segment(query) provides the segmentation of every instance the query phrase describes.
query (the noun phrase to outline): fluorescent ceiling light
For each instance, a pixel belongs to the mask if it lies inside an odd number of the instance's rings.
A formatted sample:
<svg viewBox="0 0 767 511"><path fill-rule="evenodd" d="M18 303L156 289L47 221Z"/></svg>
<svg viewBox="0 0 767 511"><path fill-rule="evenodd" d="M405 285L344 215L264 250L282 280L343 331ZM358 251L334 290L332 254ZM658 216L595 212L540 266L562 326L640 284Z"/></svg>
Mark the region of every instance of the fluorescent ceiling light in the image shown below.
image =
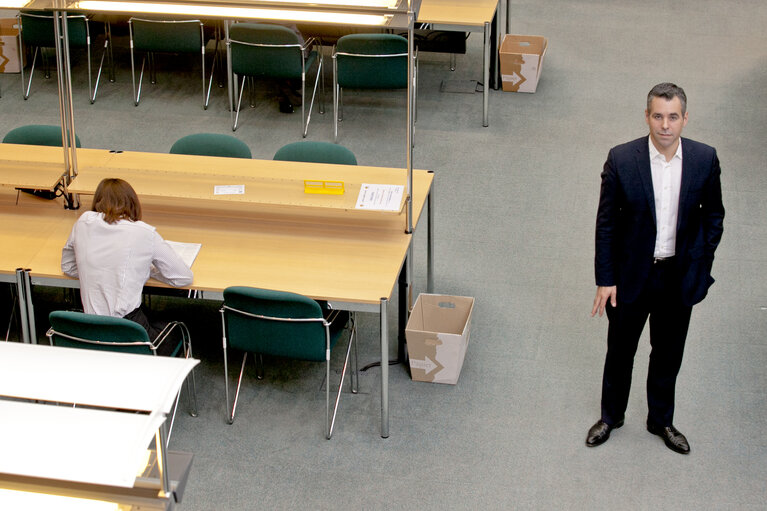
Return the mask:
<svg viewBox="0 0 767 511"><path fill-rule="evenodd" d="M115 503L69 497L65 497L40 493L31 493L20 491L0 489L0 503L4 509L55 509L59 511L119 511L119 505Z"/></svg>
<svg viewBox="0 0 767 511"><path fill-rule="evenodd" d="M222 17L231 19L242 18L269 20L327 23L357 25L386 25L392 17L387 15L373 15L312 11L251 8L240 8L208 5L151 3L95 0L84 0L73 4L71 8L95 12L117 12L196 16L205 17Z"/></svg>
<svg viewBox="0 0 767 511"><path fill-rule="evenodd" d="M19 9L25 7L32 0L0 0L0 8L4 8Z"/></svg>
<svg viewBox="0 0 767 511"><path fill-rule="evenodd" d="M334 6L372 7L385 8L396 8L400 0L309 0L305 1L299 0L268 0L271 2L275 2L291 3L295 4L300 3Z"/></svg>

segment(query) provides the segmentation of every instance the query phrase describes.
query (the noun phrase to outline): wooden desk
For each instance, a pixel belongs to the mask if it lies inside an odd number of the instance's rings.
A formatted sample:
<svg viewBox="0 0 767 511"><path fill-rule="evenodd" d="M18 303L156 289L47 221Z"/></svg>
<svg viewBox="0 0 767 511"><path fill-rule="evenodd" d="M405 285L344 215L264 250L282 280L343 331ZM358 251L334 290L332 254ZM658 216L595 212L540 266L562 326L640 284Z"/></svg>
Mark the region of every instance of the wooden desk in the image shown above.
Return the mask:
<svg viewBox="0 0 767 511"><path fill-rule="evenodd" d="M398 212L362 211L354 210L362 182L406 185L406 169L322 164L311 163L135 152L107 152L108 158L93 165L81 164L78 175L68 188L71 193L93 194L99 182L106 177L121 177L130 183L142 198L195 200L195 206L223 209L238 209L237 202L251 212L254 206L271 206L278 208L317 210L341 210L344 214L355 213L371 218L377 216L398 216L404 206L404 196ZM304 179L344 181L345 193L340 195L305 194ZM215 185L245 185L244 195L214 195ZM426 171L415 171L413 184L416 189L429 186Z"/></svg>
<svg viewBox="0 0 767 511"><path fill-rule="evenodd" d="M361 182L404 184L406 170L369 167L345 166L144 153L111 153L103 166L84 166L70 188L71 192L92 193L102 177L126 177L136 189L141 198L145 221L155 226L165 239L203 244L193 267L195 281L190 288L204 291L208 298L220 298L226 286L241 285L295 292L317 299L329 300L336 308L379 313L381 318L381 355L383 360L381 378L381 436L388 437L388 331L386 308L411 248L412 234L405 234L405 212L389 213L349 210L348 196L340 202L318 203L324 199L335 201L338 197L297 194L284 183L303 183L304 178L346 179L353 186ZM7 233L9 240L19 237L23 263L10 264L12 257L2 261L8 268L27 267L32 284L74 287L79 283L61 274L60 253L78 213L58 210L59 216L52 219L45 213L46 229L39 236L25 237L23 228ZM433 173L418 170L414 172L413 209L415 226L431 194ZM252 185L246 184L246 196L212 196L209 192L215 184L241 184L243 179L255 179ZM264 197L258 184L279 178L278 186L268 185L276 195L282 189L291 201L282 204L272 196ZM0 208L0 221L29 213L23 221L33 225L39 213ZM232 183L220 183L224 177L233 178ZM400 298L404 301L409 293L400 291Z"/></svg>
<svg viewBox="0 0 767 511"><path fill-rule="evenodd" d="M483 127L489 126L488 115L490 80L491 54L491 25L498 9L504 6L509 9L508 0L504 5L503 0L422 0L417 16L417 21L421 23L431 23L434 30L455 30L484 33L483 72ZM499 34L506 31L499 30ZM500 47L496 43L496 48Z"/></svg>

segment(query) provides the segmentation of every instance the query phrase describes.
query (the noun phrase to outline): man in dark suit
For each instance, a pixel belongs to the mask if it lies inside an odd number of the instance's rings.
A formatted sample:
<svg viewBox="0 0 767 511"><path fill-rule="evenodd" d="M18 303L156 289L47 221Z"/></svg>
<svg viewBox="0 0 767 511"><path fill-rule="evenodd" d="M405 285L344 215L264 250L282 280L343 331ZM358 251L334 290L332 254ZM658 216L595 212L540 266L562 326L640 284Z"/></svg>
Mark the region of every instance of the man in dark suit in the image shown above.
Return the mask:
<svg viewBox="0 0 767 511"><path fill-rule="evenodd" d="M642 330L649 316L651 350L647 383L648 431L661 437L670 449L683 454L689 453L689 442L673 425L675 383L681 364L692 307L703 299L714 280L710 275L715 251L722 236L724 212L721 196L720 165L714 148L680 136L687 122L686 95L681 87L663 82L649 91L645 113L650 135L611 149L604 167L596 226L595 270L597 290L591 315L607 313L609 321L606 358L602 385L601 418L588 432L586 444L591 447L605 443L613 429L622 427L630 389L634 357Z"/></svg>

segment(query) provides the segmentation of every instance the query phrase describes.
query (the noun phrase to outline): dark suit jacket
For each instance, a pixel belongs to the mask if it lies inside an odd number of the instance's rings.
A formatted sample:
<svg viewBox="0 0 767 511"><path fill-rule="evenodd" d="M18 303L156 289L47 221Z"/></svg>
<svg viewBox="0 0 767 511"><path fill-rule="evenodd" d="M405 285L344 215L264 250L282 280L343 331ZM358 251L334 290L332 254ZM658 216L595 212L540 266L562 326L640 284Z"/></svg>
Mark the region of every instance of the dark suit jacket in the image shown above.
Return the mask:
<svg viewBox="0 0 767 511"><path fill-rule="evenodd" d="M595 262L596 284L600 286L617 286L617 303L631 303L637 298L647 280L652 266L656 235L656 217L647 136L612 148L604 166L596 227L596 251ZM720 167L715 149L707 145L682 138L682 169L675 253L676 268L681 278L680 296L683 304L691 306L701 301L714 281L710 274L715 252L722 235L724 212L721 196Z"/></svg>

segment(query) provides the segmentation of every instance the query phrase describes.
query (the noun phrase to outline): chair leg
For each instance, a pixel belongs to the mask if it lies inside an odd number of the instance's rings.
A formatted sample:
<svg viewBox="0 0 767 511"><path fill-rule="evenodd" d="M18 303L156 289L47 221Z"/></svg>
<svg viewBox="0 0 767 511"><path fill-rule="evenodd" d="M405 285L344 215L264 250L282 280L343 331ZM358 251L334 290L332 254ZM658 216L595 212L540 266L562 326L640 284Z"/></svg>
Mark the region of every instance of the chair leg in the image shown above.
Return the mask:
<svg viewBox="0 0 767 511"><path fill-rule="evenodd" d="M92 73L91 52L91 46L90 35L91 34L87 33L86 40L86 55L88 76L89 98L90 103L93 104L95 100L95 94L93 91Z"/></svg>
<svg viewBox="0 0 767 511"><path fill-rule="evenodd" d="M231 425L233 423L243 374L247 357L247 352L244 353L234 401L230 410L229 399L229 383L228 360L226 333L226 325L225 321L224 310L221 310L222 328L223 333L222 342L224 358L225 388L227 423Z"/></svg>
<svg viewBox="0 0 767 511"><path fill-rule="evenodd" d="M208 96L206 92L205 62L205 43L204 38L201 45L201 65L202 87L202 97L203 109L207 111L208 103Z"/></svg>
<svg viewBox="0 0 767 511"><path fill-rule="evenodd" d="M195 370L193 368L186 380L188 397L189 395L190 407L189 414L193 417L198 417L198 412L196 391ZM191 336L188 329L184 323L179 323L179 327L181 328L182 336L184 347L184 354L187 359L193 357L191 338Z"/></svg>
<svg viewBox="0 0 767 511"><path fill-rule="evenodd" d="M109 41L107 38L104 43L104 50L102 54L98 70L94 89L92 95L90 99L90 103L93 104L95 101L99 85L105 59L107 57L109 49ZM89 76L89 84L90 82L90 74Z"/></svg>
<svg viewBox="0 0 767 511"><path fill-rule="evenodd" d="M228 423L232 424L234 420L239 394L241 388L241 384L244 373L247 357L247 351L243 355L240 374L239 372L238 383L235 392L234 401L232 405L231 412L228 418ZM227 409L228 407L228 391L227 389ZM228 375L227 380L228 382ZM227 387L228 390L228 384Z"/></svg>
<svg viewBox="0 0 767 511"><path fill-rule="evenodd" d="M320 58L318 61L318 69L315 81L311 100L308 111L308 114L305 119L305 124L302 126L303 130L302 134L304 139L307 136L309 123L311 118L312 111L318 88L320 77L323 71L322 60L320 53ZM305 72L302 75L302 121L304 118L305 94Z"/></svg>
<svg viewBox="0 0 767 511"><path fill-rule="evenodd" d="M264 376L264 366L263 355L259 353L254 356L256 366L257 376L257 380L263 380Z"/></svg>
<svg viewBox="0 0 767 511"><path fill-rule="evenodd" d="M333 55L333 85L332 83L333 91L333 115L334 137L334 142L337 143L338 141L338 115L339 97L338 99L339 91L339 87L337 81L337 59Z"/></svg>
<svg viewBox="0 0 767 511"><path fill-rule="evenodd" d="M238 99L235 109L233 125L232 126L232 131L236 131L238 124L239 115L241 106L242 96L244 89L246 77L243 77L239 92ZM236 74L234 77L235 81L237 79Z"/></svg>
<svg viewBox="0 0 767 511"><path fill-rule="evenodd" d="M24 80L23 65L20 65L21 69L22 89L23 95L23 99L26 100L28 99L30 92L31 84L33 76L38 53L40 47L35 47L30 72L29 80L25 88L24 84Z"/></svg>
<svg viewBox="0 0 767 511"><path fill-rule="evenodd" d="M213 60L211 67L210 75L209 80L207 92L205 96L204 105L204 109L207 110L209 103L211 90L217 62L219 57L218 50L219 38L217 37L214 51Z"/></svg>
<svg viewBox="0 0 767 511"><path fill-rule="evenodd" d="M332 414L332 419L328 422L327 439L329 440L332 436L335 424L339 404L346 372L348 367L353 343L355 346L355 357L356 355L356 346L355 331L352 330L347 348L338 390ZM327 363L326 396L327 403L329 406L329 365L330 363L328 359Z"/></svg>
<svg viewBox="0 0 767 511"><path fill-rule="evenodd" d="M115 69L113 53L113 49L111 27L111 23L108 21L106 21L105 26L105 37L107 41L109 49L108 57L109 71L109 82L115 82L116 77L115 74Z"/></svg>
<svg viewBox="0 0 767 511"><path fill-rule="evenodd" d="M353 336L355 340L353 350L353 357L351 360L352 364L351 371L351 383L352 388L351 390L353 394L357 394L359 391L359 373L358 348L356 338L357 331L356 330L356 312L350 312L350 336Z"/></svg>
<svg viewBox="0 0 767 511"><path fill-rule="evenodd" d="M148 52L148 64L150 79L150 83L154 85L157 83L157 75L156 60L156 56L154 52Z"/></svg>
<svg viewBox="0 0 767 511"><path fill-rule="evenodd" d="M319 112L324 115L326 108L326 93L324 72L324 56L322 50L322 46L320 43L320 56L322 68L322 72L320 73L321 85L320 108Z"/></svg>

